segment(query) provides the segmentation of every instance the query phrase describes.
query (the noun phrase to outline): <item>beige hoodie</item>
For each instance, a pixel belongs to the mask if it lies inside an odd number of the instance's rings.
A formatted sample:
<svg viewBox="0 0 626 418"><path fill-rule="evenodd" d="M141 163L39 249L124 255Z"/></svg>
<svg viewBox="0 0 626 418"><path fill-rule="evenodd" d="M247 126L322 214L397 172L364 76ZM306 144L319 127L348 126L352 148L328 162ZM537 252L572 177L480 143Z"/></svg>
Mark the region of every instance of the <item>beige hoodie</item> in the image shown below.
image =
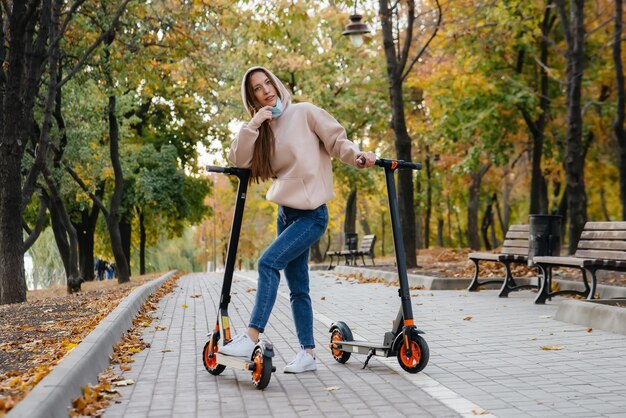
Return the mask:
<svg viewBox="0 0 626 418"><path fill-rule="evenodd" d="M268 191L266 198L275 203L292 208L312 210L327 202L334 197L331 157L339 158L343 163L356 166L356 156L360 152L356 144L348 140L344 128L326 111L310 103L292 103L289 92L273 73L265 69L276 85L284 108L281 116L269 122L275 137L275 152L271 165L277 177ZM242 126L231 147L228 159L235 165L242 168L250 167L256 139L259 134L258 127L247 123ZM247 73L263 67L251 67L244 75L241 88L242 99L246 108L246 96L245 81Z"/></svg>

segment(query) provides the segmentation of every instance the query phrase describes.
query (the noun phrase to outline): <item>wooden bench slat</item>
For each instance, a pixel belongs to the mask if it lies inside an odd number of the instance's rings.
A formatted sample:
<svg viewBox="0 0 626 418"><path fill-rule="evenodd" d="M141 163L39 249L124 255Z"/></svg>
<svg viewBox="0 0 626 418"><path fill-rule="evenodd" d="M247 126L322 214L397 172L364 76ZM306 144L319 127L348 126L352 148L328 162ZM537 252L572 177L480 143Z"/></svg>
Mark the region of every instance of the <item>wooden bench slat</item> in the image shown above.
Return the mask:
<svg viewBox="0 0 626 418"><path fill-rule="evenodd" d="M581 237L582 240L595 240L599 239L602 240L626 240L626 231L595 231L583 230Z"/></svg>
<svg viewBox="0 0 626 418"><path fill-rule="evenodd" d="M519 231L521 232L514 231L510 231L506 233L505 239L524 239L528 240L529 236L528 232Z"/></svg>
<svg viewBox="0 0 626 418"><path fill-rule="evenodd" d="M502 253L507 254L526 255L527 257L528 253L528 249L527 248L509 247L503 247L502 252Z"/></svg>
<svg viewBox="0 0 626 418"><path fill-rule="evenodd" d="M626 252L620 251L611 251L581 250L577 250L574 257L587 258L603 259L616 260L626 260Z"/></svg>
<svg viewBox="0 0 626 418"><path fill-rule="evenodd" d="M578 244L578 249L584 249L607 250L626 250L626 241L612 241L594 240L590 241L586 240L580 240Z"/></svg>
<svg viewBox="0 0 626 418"><path fill-rule="evenodd" d="M619 222L614 222L587 222L584 227L585 230L626 230L626 222L621 221Z"/></svg>
<svg viewBox="0 0 626 418"><path fill-rule="evenodd" d="M527 240L505 240L503 246L504 247L511 247L524 248L528 249L529 244Z"/></svg>
<svg viewBox="0 0 626 418"><path fill-rule="evenodd" d="M469 259L473 259L489 261L498 261L501 254L495 253L473 252L475 253L470 253L468 256Z"/></svg>
<svg viewBox="0 0 626 418"><path fill-rule="evenodd" d="M587 265L591 265L596 260L591 260L583 258L573 257L552 257L542 256L540 257L533 257L533 263L538 264L543 264L555 266L565 266L582 267Z"/></svg>
<svg viewBox="0 0 626 418"><path fill-rule="evenodd" d="M508 231L524 232L528 232L529 230L529 224L515 224L517 225L512 225L510 226Z"/></svg>

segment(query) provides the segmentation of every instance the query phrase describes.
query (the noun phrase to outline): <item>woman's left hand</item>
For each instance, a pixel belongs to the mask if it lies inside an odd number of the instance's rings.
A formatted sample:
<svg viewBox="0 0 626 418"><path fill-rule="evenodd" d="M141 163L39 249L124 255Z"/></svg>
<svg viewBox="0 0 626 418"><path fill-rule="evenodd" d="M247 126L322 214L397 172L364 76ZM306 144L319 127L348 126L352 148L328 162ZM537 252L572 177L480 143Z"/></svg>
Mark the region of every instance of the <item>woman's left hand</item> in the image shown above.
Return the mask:
<svg viewBox="0 0 626 418"><path fill-rule="evenodd" d="M374 153L370 152L361 152L356 155L356 166L359 168L368 168L374 166L376 160L376 156Z"/></svg>

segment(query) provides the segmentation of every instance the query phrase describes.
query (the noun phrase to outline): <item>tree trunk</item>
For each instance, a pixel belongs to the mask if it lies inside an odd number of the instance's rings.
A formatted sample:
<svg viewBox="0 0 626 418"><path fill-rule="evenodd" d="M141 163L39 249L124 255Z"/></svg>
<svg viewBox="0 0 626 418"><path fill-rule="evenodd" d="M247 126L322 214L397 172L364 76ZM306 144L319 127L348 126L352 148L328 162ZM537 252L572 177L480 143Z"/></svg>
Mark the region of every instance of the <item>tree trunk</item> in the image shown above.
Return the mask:
<svg viewBox="0 0 626 418"><path fill-rule="evenodd" d="M426 177L426 185L427 189L426 204L424 220L424 248L429 248L430 226L430 221L432 210L432 175L429 156L425 159Z"/></svg>
<svg viewBox="0 0 626 418"><path fill-rule="evenodd" d="M442 218L438 218L437 223L437 246L442 247L444 246L443 233L444 235L444 221Z"/></svg>
<svg viewBox="0 0 626 418"><path fill-rule="evenodd" d="M557 0L556 3L567 43L567 67L566 71L567 111L567 130L566 137L567 143L564 161L564 165L566 177L566 189L568 197L569 233L569 243L568 250L569 254L574 254L587 217L587 202L584 178L584 149L582 141L582 130L581 97L584 53L584 0L570 0L570 19L567 16L563 0Z"/></svg>
<svg viewBox="0 0 626 418"><path fill-rule="evenodd" d="M420 221L422 218L422 207L419 203L419 196L421 196L422 190L422 182L417 179L415 187L415 197L414 201L418 203L415 208L415 213L416 239L416 249L424 248L424 240L423 236L424 234L424 230Z"/></svg>
<svg viewBox="0 0 626 418"><path fill-rule="evenodd" d="M145 261L146 237L146 231L144 221L144 215L143 211L139 211L139 217L140 239L140 274L142 275L146 274Z"/></svg>
<svg viewBox="0 0 626 418"><path fill-rule="evenodd" d="M554 22L554 18L551 12L552 8L552 1L548 0L544 12L544 16L541 26L542 36L540 40L540 57L541 65L539 65L540 79L540 88L539 101L540 113L535 121L531 120L529 115L524 114L525 119L531 133L532 139L532 159L530 201L530 214L547 214L549 209L548 195L547 190L547 184L541 168L541 163L543 152L543 145L545 137L545 131L548 113L551 100L549 97L549 79L547 71L548 64L549 48L548 41L550 32Z"/></svg>
<svg viewBox="0 0 626 418"><path fill-rule="evenodd" d="M613 129L615 137L619 146L619 178L620 196L622 208L622 220L626 221L626 134L624 129L625 109L626 94L625 92L623 66L622 62L621 51L622 23L623 9L622 0L615 0L615 16L614 29L613 48L612 53L616 76L617 109L613 125Z"/></svg>
<svg viewBox="0 0 626 418"><path fill-rule="evenodd" d="M131 255L132 237L132 226L130 221L126 219L126 216L123 216L119 224L123 250L125 257L128 262L129 266L129 274L132 274L132 270L130 266Z"/></svg>
<svg viewBox="0 0 626 418"><path fill-rule="evenodd" d="M110 236L112 249L116 265L116 270L118 277L118 283L124 283L130 281L130 271L128 261L124 252L121 233L119 225L121 217L120 210L124 188L124 181L119 152L119 129L117 119L116 99L115 95L110 95L108 109L110 144L110 156L113 167L115 178L114 191L111 199L109 212L106 221Z"/></svg>
<svg viewBox="0 0 626 418"><path fill-rule="evenodd" d="M367 207L367 202L361 199L360 203L359 212L359 223L364 235L368 235L372 234L372 232L369 224L368 217L370 213Z"/></svg>
<svg viewBox="0 0 626 418"><path fill-rule="evenodd" d="M50 211L53 230L56 242L65 268L68 293L74 293L81 290L81 284L83 280L80 274L79 267L79 262L78 239L76 231L71 222L64 205L59 196L58 192L58 188L47 172L44 174L48 190L48 204Z"/></svg>
<svg viewBox="0 0 626 418"><path fill-rule="evenodd" d="M317 240L310 248L310 252L309 257L310 261L318 263L322 262L324 258L320 249L320 240Z"/></svg>
<svg viewBox="0 0 626 418"><path fill-rule="evenodd" d="M483 221L481 225L481 232L486 250L492 250L496 245L494 240L490 240L489 234L489 230L493 225L492 200L490 199L486 206L485 213L483 217Z"/></svg>
<svg viewBox="0 0 626 418"><path fill-rule="evenodd" d="M357 191L356 186L349 194L346 201L346 205L344 223L344 233L356 233L356 218L357 208L356 203L357 195Z"/></svg>
<svg viewBox="0 0 626 418"><path fill-rule="evenodd" d="M94 238L97 221L100 212L99 207L94 203L91 210L87 209L80 210L80 222L72 223L78 234L79 260L80 269L82 277L86 281L94 281Z"/></svg>
<svg viewBox="0 0 626 418"><path fill-rule="evenodd" d="M406 127L402 89L404 66L408 57L408 50L412 38L409 31L405 41L404 48L399 60L394 42L392 13L387 0L379 0L379 4L384 50L385 54L392 116L391 125L395 135L395 146L397 158L401 160L412 161L411 140ZM414 213L412 170L398 170L397 177L398 202L407 269L417 267L416 248L416 231ZM412 31L413 22L411 13L408 22L408 30ZM410 13L414 10L414 3L409 1Z"/></svg>
<svg viewBox="0 0 626 418"><path fill-rule="evenodd" d="M488 165L483 165L478 172L470 173L471 181L469 192L467 215L467 236L470 249L475 250L480 250L480 242L478 228L478 223L479 201L481 181L490 166Z"/></svg>
<svg viewBox="0 0 626 418"><path fill-rule="evenodd" d="M26 59L25 54L28 41L26 33L27 2L12 2L11 16L5 16L6 9L2 8L0 15L2 19L2 47L3 52L0 82L1 105L0 114L0 265L0 304L18 303L26 301L26 287L23 255L23 238L21 222L22 216L22 205L21 162L24 151L24 145L28 139L28 135L23 128L25 124L25 115L30 109L25 109L22 95L27 81L24 77ZM8 42L8 54L4 55L7 42L6 35L10 34L10 42Z"/></svg>
<svg viewBox="0 0 626 418"><path fill-rule="evenodd" d="M26 284L25 280L22 227L20 221L21 217L21 156L13 148L4 146L7 142L3 139L0 155L0 205L0 304L18 303L26 301Z"/></svg>

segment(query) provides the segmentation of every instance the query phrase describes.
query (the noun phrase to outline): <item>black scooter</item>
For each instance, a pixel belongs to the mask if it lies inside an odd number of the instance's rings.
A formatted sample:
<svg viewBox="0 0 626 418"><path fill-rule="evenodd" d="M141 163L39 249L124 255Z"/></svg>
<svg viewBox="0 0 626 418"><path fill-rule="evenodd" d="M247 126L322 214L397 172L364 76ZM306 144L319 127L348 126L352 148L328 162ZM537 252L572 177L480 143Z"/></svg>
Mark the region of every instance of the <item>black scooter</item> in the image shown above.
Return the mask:
<svg viewBox="0 0 626 418"><path fill-rule="evenodd" d="M231 299L230 294L244 209L250 170L233 167L226 167L206 166L207 171L237 176L239 180L236 202L228 248L227 257L221 294L218 316L214 329L208 336L208 341L204 347L202 357L204 366L209 373L216 376L222 373L227 366L242 370L246 370L252 372L252 382L257 389L264 389L269 384L272 373L277 370L272 364L272 359L274 355L272 344L264 340L260 340L256 345L250 358L229 356L218 353L219 349L231 341L230 319L228 313L228 305Z"/></svg>
<svg viewBox="0 0 626 418"><path fill-rule="evenodd" d="M382 344L365 341L355 341L348 325L341 321L334 322L329 330L331 334L329 347L335 360L340 363L347 362L352 353L367 354L366 360L363 366L365 368L372 356L390 357L397 356L398 362L403 369L410 373L418 373L427 365L429 358L429 349L427 343L421 336L424 332L416 328L413 317L404 250L394 179L394 172L398 169L404 169L421 170L421 164L396 160L377 159L375 164L385 169L386 184L391 220L397 267L400 287L398 292L401 300L401 305L391 331L385 333Z"/></svg>

